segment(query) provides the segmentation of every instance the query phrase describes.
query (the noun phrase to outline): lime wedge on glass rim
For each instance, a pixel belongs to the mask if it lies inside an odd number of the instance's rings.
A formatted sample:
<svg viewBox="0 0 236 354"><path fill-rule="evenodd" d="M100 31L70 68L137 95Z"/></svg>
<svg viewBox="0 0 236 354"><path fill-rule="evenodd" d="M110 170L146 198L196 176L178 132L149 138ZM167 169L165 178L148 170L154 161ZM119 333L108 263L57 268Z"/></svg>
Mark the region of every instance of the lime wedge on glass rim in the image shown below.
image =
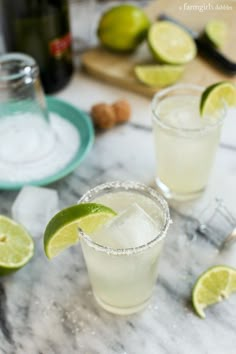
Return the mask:
<svg viewBox="0 0 236 354"><path fill-rule="evenodd" d="M191 36L184 30L177 25L172 23L168 21L158 21L151 26L148 32L148 43L151 50L154 56L158 61L169 64L184 64L193 60L196 55L197 51L195 43Z"/></svg>
<svg viewBox="0 0 236 354"><path fill-rule="evenodd" d="M109 208L103 205L94 203L85 203L72 206L64 209L59 212L51 219L46 227L44 234L44 248L46 256L50 259L56 256L65 249L75 244L79 241L79 235L78 228L80 228L86 233L91 233L99 228L104 224L110 219L116 215L116 212Z"/></svg>
<svg viewBox="0 0 236 354"><path fill-rule="evenodd" d="M184 69L184 67L179 65L136 65L134 69L136 77L140 80L139 81L147 85L147 86L158 87L164 87L172 84L179 80L183 73Z"/></svg>
<svg viewBox="0 0 236 354"><path fill-rule="evenodd" d="M209 20L204 30L205 35L208 40L215 46L219 48L221 48L224 44L226 40L228 33L228 29L227 25L224 21L220 20L212 19L213 20Z"/></svg>
<svg viewBox="0 0 236 354"><path fill-rule="evenodd" d="M223 299L228 298L231 293L236 292L236 269L227 266L219 265L213 267L209 269L200 276L197 280L194 286L192 293L192 301L194 308L196 312L201 318L205 318L204 309L209 306L222 301Z"/></svg>
<svg viewBox="0 0 236 354"><path fill-rule="evenodd" d="M26 264L27 264L32 257L34 253L34 244L32 239L28 232L20 225L11 219L4 216L0 215L0 275L5 275L15 271L21 268Z"/></svg>
<svg viewBox="0 0 236 354"><path fill-rule="evenodd" d="M204 92L202 93L200 103L200 112L201 116L209 115L213 115L218 111L222 110L226 104L229 107L236 107L236 87L233 83L225 81L224 81L212 85L206 88Z"/></svg>

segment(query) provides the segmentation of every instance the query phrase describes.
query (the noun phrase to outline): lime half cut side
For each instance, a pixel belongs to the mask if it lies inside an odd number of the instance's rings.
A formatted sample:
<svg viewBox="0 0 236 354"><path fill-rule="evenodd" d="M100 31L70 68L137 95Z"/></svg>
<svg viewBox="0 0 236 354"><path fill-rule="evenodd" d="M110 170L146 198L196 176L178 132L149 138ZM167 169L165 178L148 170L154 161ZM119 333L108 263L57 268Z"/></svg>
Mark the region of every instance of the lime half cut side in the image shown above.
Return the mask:
<svg viewBox="0 0 236 354"><path fill-rule="evenodd" d="M143 83L148 86L153 87L161 88L173 84L177 81L179 80L183 73L184 69L184 67L179 65L136 65L134 71L135 69L135 74L139 81Z"/></svg>
<svg viewBox="0 0 236 354"><path fill-rule="evenodd" d="M196 55L197 51L195 43L191 36L184 30L177 25L172 23L168 21L158 21L151 26L148 33L148 43L153 54L155 58L161 62L169 64L184 64L193 60Z"/></svg>
<svg viewBox="0 0 236 354"><path fill-rule="evenodd" d="M50 259L54 257L67 248L75 244L79 241L79 235L78 228L81 228L84 232L89 234L100 228L104 224L111 218L116 215L115 211L103 205L94 203L83 203L85 204L80 204L69 207L62 210L58 213L51 219L46 227L44 234L44 248L46 256Z"/></svg>
<svg viewBox="0 0 236 354"><path fill-rule="evenodd" d="M224 44L227 38L228 33L228 29L227 25L224 21L220 20L213 19L207 22L205 29L205 35L208 40L216 47L219 48L223 47Z"/></svg>
<svg viewBox="0 0 236 354"><path fill-rule="evenodd" d="M206 88L205 90L202 94L200 102L200 112L201 116L210 115L216 115L217 111L218 112L225 108L223 107L226 105L229 107L236 107L236 86L232 83L227 81L223 81L212 85Z"/></svg>
<svg viewBox="0 0 236 354"><path fill-rule="evenodd" d="M223 299L228 298L231 293L236 292L236 269L227 266L219 265L220 266L215 266L209 269L200 276L196 282L193 289L192 296L192 300L194 308L196 312L201 318L205 318L204 309L211 305L222 301Z"/></svg>
<svg viewBox="0 0 236 354"><path fill-rule="evenodd" d="M32 257L34 253L34 244L32 239L28 232L20 225L11 219L4 216L0 215L0 275L5 275L15 271L21 268L26 264L27 264Z"/></svg>

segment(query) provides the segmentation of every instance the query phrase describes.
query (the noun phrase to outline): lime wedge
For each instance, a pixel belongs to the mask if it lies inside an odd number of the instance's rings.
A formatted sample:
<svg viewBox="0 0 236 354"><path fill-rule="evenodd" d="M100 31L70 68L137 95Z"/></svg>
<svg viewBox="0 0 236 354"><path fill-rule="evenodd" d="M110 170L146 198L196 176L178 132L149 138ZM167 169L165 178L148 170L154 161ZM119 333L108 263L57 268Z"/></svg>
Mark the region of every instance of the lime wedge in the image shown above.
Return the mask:
<svg viewBox="0 0 236 354"><path fill-rule="evenodd" d="M215 46L219 48L221 48L224 44L227 38L228 33L228 29L227 24L224 22L225 21L212 19L207 24L205 28L205 35L208 40Z"/></svg>
<svg viewBox="0 0 236 354"><path fill-rule="evenodd" d="M150 28L148 34L148 43L155 58L160 61L169 64L183 64L188 62L192 60L196 55L197 51L195 43L191 36L184 30L177 25L172 23L168 21L160 21L153 24Z"/></svg>
<svg viewBox="0 0 236 354"><path fill-rule="evenodd" d="M4 216L0 215L0 275L5 275L15 271L23 267L32 258L34 251L34 244L32 238L24 228L11 219Z"/></svg>
<svg viewBox="0 0 236 354"><path fill-rule="evenodd" d="M223 109L225 104L230 107L232 107L236 106L236 87L234 84L230 82L224 81L225 82L220 82L212 85L206 88L206 89L202 94L200 102L200 113L202 116L207 115L213 115L218 111Z"/></svg>
<svg viewBox="0 0 236 354"><path fill-rule="evenodd" d="M209 269L200 276L196 282L193 289L192 296L192 300L194 308L196 312L201 318L205 318L204 309L210 305L217 303L228 297L231 293L236 292L236 269L226 266L220 266L215 266Z"/></svg>
<svg viewBox="0 0 236 354"><path fill-rule="evenodd" d="M137 65L134 70L135 70L136 77L143 83L148 86L159 87L164 87L172 84L179 80L184 70L184 66L166 65Z"/></svg>
<svg viewBox="0 0 236 354"><path fill-rule="evenodd" d="M86 203L72 206L62 210L58 213L51 219L46 227L44 234L44 249L47 256L50 259L54 257L60 253L60 252L78 242L79 238L78 227L79 227L85 232L89 234L101 227L104 224L111 218L117 214L113 210L107 207L100 204L92 203Z"/></svg>

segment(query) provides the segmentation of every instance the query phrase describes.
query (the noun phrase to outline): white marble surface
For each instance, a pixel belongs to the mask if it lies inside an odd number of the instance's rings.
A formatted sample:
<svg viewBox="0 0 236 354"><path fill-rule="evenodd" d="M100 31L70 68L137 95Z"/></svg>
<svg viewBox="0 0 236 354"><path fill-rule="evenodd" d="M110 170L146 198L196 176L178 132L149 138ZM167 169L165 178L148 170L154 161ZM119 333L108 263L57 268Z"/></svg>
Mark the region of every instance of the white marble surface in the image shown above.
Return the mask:
<svg viewBox="0 0 236 354"><path fill-rule="evenodd" d="M173 221L161 259L159 280L156 284L153 297L148 308L141 313L125 317L111 315L103 310L94 302L80 246L73 247L51 262L43 255L42 240L37 240L35 256L27 266L13 275L0 279L0 354L190 354L236 354L236 295L232 295L229 300L207 310L207 318L203 321L194 314L191 304L191 288L197 276L208 267L215 264L228 264L236 266L236 246L226 251L220 253L205 239L200 236L191 241L185 233L184 225L187 219L186 215L196 214L196 207L201 207L210 197L223 196L232 212L236 213L236 149L230 147L226 148L225 144L232 144L236 134L236 122L231 117L229 132L224 134L224 145L219 148L209 187L204 196L197 202L184 205L172 204L171 212ZM62 207L75 203L82 194L90 188L100 183L114 179L132 179L141 181L149 185L154 185L154 157L149 109L149 99L96 82L82 74L77 73L67 88L58 96L87 111L93 103L104 100L110 102L123 97L130 101L133 111L131 124L123 125L108 132L97 135L94 147L80 167L69 176L50 186L58 190ZM17 192L0 191L0 213L10 216L10 209Z"/></svg>

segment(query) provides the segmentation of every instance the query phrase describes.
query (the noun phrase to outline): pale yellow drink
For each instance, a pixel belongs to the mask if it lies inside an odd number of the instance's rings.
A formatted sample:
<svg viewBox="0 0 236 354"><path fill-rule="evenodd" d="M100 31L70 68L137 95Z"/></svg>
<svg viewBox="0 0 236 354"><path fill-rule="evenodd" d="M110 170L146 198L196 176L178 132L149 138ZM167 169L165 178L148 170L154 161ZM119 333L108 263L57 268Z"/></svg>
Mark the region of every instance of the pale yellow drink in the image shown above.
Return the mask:
<svg viewBox="0 0 236 354"><path fill-rule="evenodd" d="M189 85L183 86L177 86L170 89L164 90L154 98L152 110L153 116L153 125L156 160L156 181L158 186L167 198L182 199L190 199L196 197L205 189L213 163L220 136L221 126L223 121L222 117L200 117L199 108L200 102L201 88Z"/></svg>
<svg viewBox="0 0 236 354"><path fill-rule="evenodd" d="M159 258L163 243L169 223L169 214L167 205L163 199L154 191L140 184L128 182L113 182L113 183L100 186L89 192L82 198L82 202L94 202L109 206L119 214L100 230L91 236L82 235L81 242L84 255L94 295L97 301L102 307L111 312L119 314L129 314L141 310L148 302L151 296L157 277ZM112 186L108 192L106 186Z"/></svg>

